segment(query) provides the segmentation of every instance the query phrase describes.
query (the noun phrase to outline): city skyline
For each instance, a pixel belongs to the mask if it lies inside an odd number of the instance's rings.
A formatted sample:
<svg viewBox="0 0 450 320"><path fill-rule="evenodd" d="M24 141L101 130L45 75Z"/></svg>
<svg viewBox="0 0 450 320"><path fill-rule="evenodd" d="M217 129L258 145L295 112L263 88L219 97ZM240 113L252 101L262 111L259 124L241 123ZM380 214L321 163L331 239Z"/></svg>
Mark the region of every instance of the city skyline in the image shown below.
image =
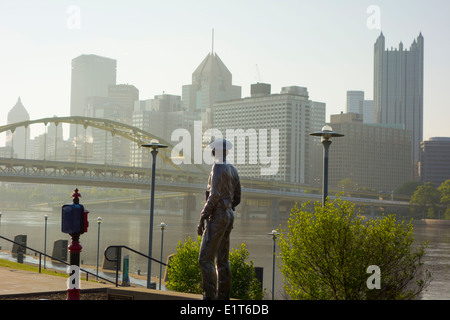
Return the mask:
<svg viewBox="0 0 450 320"><path fill-rule="evenodd" d="M337 4L322 1L308 6L303 1L288 1L278 4L251 1L243 3L211 4L201 1L188 3L173 1L168 4L134 1L135 6L125 6L78 1L75 6L65 0L57 4L44 1L33 3L18 1L0 5L0 35L4 43L0 57L3 62L0 83L4 91L0 97L0 110L4 115L13 107L19 96L32 119L56 116L68 116L70 112L70 82L71 60L82 54L95 54L117 60L117 84L127 83L138 87L141 99L148 99L163 92L182 96L182 85L190 83L192 71L211 50L211 34L213 27L215 33L214 48L233 75L233 84L242 86L242 97L250 97L250 84L258 82L271 83L274 92L291 85L307 87L311 95L327 104L327 122L330 115L345 111L347 90L360 90L366 92L366 99L373 99L373 45L382 31L386 38L386 48L398 47L398 43L411 43L421 31L426 41L424 59L424 140L437 136L450 136L450 128L445 121L449 113L444 106L450 97L445 88L445 73L450 71L450 63L446 57L450 51L450 43L444 35L450 24L444 15L450 4L428 5L418 2L399 1L394 4L385 1L371 2L342 1ZM115 23L124 18L128 23ZM4 116L0 125L7 124Z"/></svg>

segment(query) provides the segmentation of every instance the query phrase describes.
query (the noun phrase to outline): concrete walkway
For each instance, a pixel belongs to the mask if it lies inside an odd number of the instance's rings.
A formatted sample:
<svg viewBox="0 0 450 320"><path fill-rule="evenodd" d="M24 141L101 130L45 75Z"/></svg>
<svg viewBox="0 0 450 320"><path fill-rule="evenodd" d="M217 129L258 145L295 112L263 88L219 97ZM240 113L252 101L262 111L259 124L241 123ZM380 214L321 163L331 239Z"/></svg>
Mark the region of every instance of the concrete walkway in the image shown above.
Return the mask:
<svg viewBox="0 0 450 320"><path fill-rule="evenodd" d="M12 269L4 267L0 267L0 298L3 296L32 294L35 293L51 293L67 291L67 277L56 276L27 271ZM89 281L80 280L81 294L83 293L83 290L98 289L107 289L108 295L112 300L122 299L141 300L202 300L202 295L149 289L142 287L120 287L116 288L114 284L108 283L105 284Z"/></svg>
<svg viewBox="0 0 450 320"><path fill-rule="evenodd" d="M22 294L52 292L59 292L67 290L67 277L56 276L27 271L11 269L10 268L0 267L0 296ZM89 289L111 288L115 286L110 283L104 284L88 281L80 280L80 290Z"/></svg>

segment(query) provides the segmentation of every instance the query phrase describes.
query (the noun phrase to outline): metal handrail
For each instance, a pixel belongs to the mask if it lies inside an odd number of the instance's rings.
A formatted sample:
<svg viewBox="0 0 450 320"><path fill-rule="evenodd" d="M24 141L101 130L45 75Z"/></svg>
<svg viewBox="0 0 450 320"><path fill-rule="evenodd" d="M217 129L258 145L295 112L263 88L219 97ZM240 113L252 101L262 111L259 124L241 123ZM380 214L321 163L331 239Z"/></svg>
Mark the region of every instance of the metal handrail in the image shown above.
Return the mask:
<svg viewBox="0 0 450 320"><path fill-rule="evenodd" d="M129 247L124 245L112 245L110 246L109 246L105 249L104 254L106 260L111 262L116 263L116 288L118 285L118 281L119 261L119 256L118 251L119 253L119 248L124 248L140 255L144 257L167 267L171 266L163 262L149 256L140 252ZM111 248L116 248L116 259L109 259L107 255L107 251Z"/></svg>
<svg viewBox="0 0 450 320"><path fill-rule="evenodd" d="M70 266L70 264L64 261L51 256L22 244L2 236L0 236L0 238L26 248L37 253L39 253L39 273L41 273L41 261L42 255L43 255L59 262L68 266ZM80 268L80 270L86 273L86 280L88 280L88 274L90 274L105 281L115 284L115 282L97 275L84 269Z"/></svg>

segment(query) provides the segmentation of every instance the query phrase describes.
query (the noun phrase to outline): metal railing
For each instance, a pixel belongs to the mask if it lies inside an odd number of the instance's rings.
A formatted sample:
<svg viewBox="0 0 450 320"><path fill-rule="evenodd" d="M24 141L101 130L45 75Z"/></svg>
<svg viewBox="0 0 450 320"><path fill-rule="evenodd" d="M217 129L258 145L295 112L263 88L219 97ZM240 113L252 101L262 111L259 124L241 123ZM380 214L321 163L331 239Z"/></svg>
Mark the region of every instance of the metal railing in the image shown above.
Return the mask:
<svg viewBox="0 0 450 320"><path fill-rule="evenodd" d="M116 288L118 285L118 281L119 263L121 255L120 253L122 248L129 250L144 257L167 267L171 266L165 263L140 252L129 247L124 245L111 245L106 248L104 252L105 259L116 264ZM110 257L108 257L108 250L115 248L115 259L110 259Z"/></svg>
<svg viewBox="0 0 450 320"><path fill-rule="evenodd" d="M38 250L29 247L25 245L12 240L2 236L0 236L0 238L20 246L39 254L39 273L41 273L41 264L42 256L51 258L51 259L63 264L70 266L70 264L64 261L51 256L44 253ZM82 271L86 273L86 281L88 281L88 275L90 274L105 281L112 283L117 285L117 282L112 281L103 277L97 275L82 268L80 268L80 271Z"/></svg>

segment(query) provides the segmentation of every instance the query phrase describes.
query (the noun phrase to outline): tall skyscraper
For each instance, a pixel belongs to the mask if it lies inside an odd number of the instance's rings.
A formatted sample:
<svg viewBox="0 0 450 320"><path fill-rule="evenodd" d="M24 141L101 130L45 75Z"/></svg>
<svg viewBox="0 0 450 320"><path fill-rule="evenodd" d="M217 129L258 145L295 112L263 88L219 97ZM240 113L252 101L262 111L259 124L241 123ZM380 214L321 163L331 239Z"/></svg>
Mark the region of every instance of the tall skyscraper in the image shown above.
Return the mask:
<svg viewBox="0 0 450 320"><path fill-rule="evenodd" d="M135 101L132 123L133 126L149 132L160 138L170 142L173 132L178 128L182 128L188 130L193 137L193 133L194 121L199 120L195 112L185 111L181 100L181 96L168 94L155 95L153 99ZM131 158L130 163L132 166L147 167L151 166L151 157L150 153L136 143L132 143L130 149ZM158 157L158 161L162 158Z"/></svg>
<svg viewBox="0 0 450 320"><path fill-rule="evenodd" d="M385 39L382 32L374 45L374 102L375 122L382 124L402 124L406 130L412 130L412 152L413 170L414 178L417 178L420 149L420 144L423 139L423 92L424 70L424 40L421 33L413 42L409 50L403 48L401 41L398 49L385 50Z"/></svg>
<svg viewBox="0 0 450 320"><path fill-rule="evenodd" d="M190 111L195 111L201 114L202 120L206 126L211 123L211 118L210 109L214 103L223 101L241 98L241 87L232 84L232 75L225 65L216 53L210 52L192 74L192 84L182 86L182 100L185 107Z"/></svg>
<svg viewBox="0 0 450 320"><path fill-rule="evenodd" d="M354 90L348 90L347 93L347 98L346 113L355 113L363 115L363 122L369 124L374 122L374 115L373 100L365 100L365 95L364 91Z"/></svg>
<svg viewBox="0 0 450 320"><path fill-rule="evenodd" d="M363 122L366 124L373 124L374 122L374 104L373 100L364 100L363 103Z"/></svg>
<svg viewBox="0 0 450 320"><path fill-rule="evenodd" d="M13 151L14 157L21 158L26 158L27 153L29 153L29 150L27 150L27 145L30 141L30 132L29 128L21 127L22 128L17 128L14 132L8 131L6 137L6 146L11 147ZM11 110L8 113L7 120L7 124L10 124L30 120L29 114L23 105L19 96L18 100Z"/></svg>
<svg viewBox="0 0 450 320"><path fill-rule="evenodd" d="M309 180L307 180L307 183L315 186L321 186L322 182L323 168L323 147L320 137L310 136L309 164L308 166L309 176ZM326 114L326 104L322 102L311 101L310 132L316 132L320 131L325 124Z"/></svg>
<svg viewBox="0 0 450 320"><path fill-rule="evenodd" d="M120 105L123 106L126 114L126 118L125 123L130 125L132 121L132 113L133 115L135 101L139 101L139 90L135 86L127 84L119 84L117 85L110 85L108 91L108 97L112 99Z"/></svg>
<svg viewBox="0 0 450 320"><path fill-rule="evenodd" d="M363 114L363 113L364 91L347 91L347 105L346 112L349 113L356 113Z"/></svg>
<svg viewBox="0 0 450 320"><path fill-rule="evenodd" d="M70 153L71 145L68 141L64 141L63 136L63 127L61 124L49 123L47 127L46 132L36 137L31 141L31 145L33 149L32 159L62 161L67 161Z"/></svg>
<svg viewBox="0 0 450 320"><path fill-rule="evenodd" d="M116 85L116 60L109 58L99 56L90 54L91 55L82 55L73 59L72 62L71 85L71 93L70 116L83 116L86 106L86 99L93 96L100 97L107 97L108 95L109 85ZM71 139L76 135L72 126L71 125L70 136Z"/></svg>

